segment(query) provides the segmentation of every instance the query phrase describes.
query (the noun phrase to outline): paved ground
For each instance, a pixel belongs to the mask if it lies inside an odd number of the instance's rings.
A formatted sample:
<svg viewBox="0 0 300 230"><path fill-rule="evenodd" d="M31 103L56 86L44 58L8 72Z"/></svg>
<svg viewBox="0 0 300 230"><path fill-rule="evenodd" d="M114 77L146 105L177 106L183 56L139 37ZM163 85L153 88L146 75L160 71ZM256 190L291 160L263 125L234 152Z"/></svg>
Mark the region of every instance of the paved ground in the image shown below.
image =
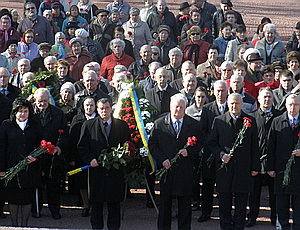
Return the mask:
<svg viewBox="0 0 300 230"><path fill-rule="evenodd" d="M89 217L85 218L81 217L81 208L75 205L77 200L77 197L66 193L62 195L63 204L61 212L62 216L62 220L53 220L47 207L44 208L42 214L42 218L38 219L30 218L29 225L34 228L44 228L67 229L90 229ZM140 190L131 190L136 193L135 195L135 199L128 199L126 203L124 219L121 224L121 229L132 230L156 230L156 221L157 215L155 209L150 209L145 206L146 200L144 193L146 191L142 189ZM267 207L267 197L265 189L263 191L261 209L258 222L251 230L268 230L275 229L270 223L268 218L271 213ZM192 229L216 230L219 229L218 212L217 205L215 204L212 216L213 220L202 223L196 222L201 213L200 211L193 212L192 219ZM0 229L7 229L9 228L4 226L10 226L10 221L7 207L5 207L7 218L0 220ZM177 219L173 218L173 229L177 229L176 227ZM217 203L217 199L214 201Z"/></svg>

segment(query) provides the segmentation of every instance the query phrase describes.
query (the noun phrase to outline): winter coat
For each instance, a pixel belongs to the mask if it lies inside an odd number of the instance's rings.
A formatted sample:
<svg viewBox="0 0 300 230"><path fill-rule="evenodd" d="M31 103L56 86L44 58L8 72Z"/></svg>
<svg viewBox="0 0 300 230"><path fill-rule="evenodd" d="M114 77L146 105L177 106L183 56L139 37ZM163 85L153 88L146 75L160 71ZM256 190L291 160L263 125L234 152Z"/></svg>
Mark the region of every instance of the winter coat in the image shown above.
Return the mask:
<svg viewBox="0 0 300 230"><path fill-rule="evenodd" d="M227 61L231 61L233 62L238 59L237 50L239 46L243 44L247 44L250 48L254 48L253 43L247 40L244 42L237 38L236 38L233 40L229 41L226 49L225 56L225 60Z"/></svg>
<svg viewBox="0 0 300 230"><path fill-rule="evenodd" d="M210 44L204 41L201 40L195 43L194 43L191 41L184 42L181 48L181 49L183 53L183 62L187 60L188 60L192 61L195 65L196 66L203 63L207 60L208 48L210 45ZM193 47L197 48L199 49L193 49Z"/></svg>

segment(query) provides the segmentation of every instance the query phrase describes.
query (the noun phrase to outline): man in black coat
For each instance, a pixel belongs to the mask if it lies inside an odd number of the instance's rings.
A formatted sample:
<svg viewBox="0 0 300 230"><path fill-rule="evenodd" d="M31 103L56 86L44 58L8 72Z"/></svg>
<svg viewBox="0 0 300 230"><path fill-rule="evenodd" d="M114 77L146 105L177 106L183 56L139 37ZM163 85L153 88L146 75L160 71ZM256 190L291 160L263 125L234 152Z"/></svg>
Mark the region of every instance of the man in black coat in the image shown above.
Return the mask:
<svg viewBox="0 0 300 230"><path fill-rule="evenodd" d="M208 150L205 146L202 161L202 179L203 183L202 188L202 206L201 204L202 213L198 220L199 222L203 222L210 219L210 216L213 209L213 199L214 187L216 180L215 160L213 154L213 153ZM209 113L209 133L205 135L209 138L209 135L213 121L215 117L223 114L228 111L228 107L226 102L228 93L228 86L226 82L222 80L219 80L214 83L214 94L216 100L208 104L204 105L204 109L208 109ZM211 161L207 159L211 158L209 157L213 157Z"/></svg>
<svg viewBox="0 0 300 230"><path fill-rule="evenodd" d="M109 98L103 98L98 100L97 105L97 109L99 117L85 122L82 127L81 132L80 139L78 143L78 150L84 162L91 165L90 176L91 191L90 196L92 204L91 223L93 229L104 229L103 212L103 208L104 202L107 202L108 214L107 225L108 229L120 229L120 203L123 199L124 185L124 175L123 166L116 170L113 166L109 170L101 166L96 162L102 150L106 149L110 152L111 147L116 147L120 144L122 145L130 139L129 129L127 123L121 120L112 117L112 104Z"/></svg>
<svg viewBox="0 0 300 230"><path fill-rule="evenodd" d="M50 211L52 215L53 219L61 219L60 210L60 191L61 193L60 185L60 181L61 177L60 172L61 170L62 158L61 154L63 149L65 149L66 143L65 134L61 135L61 139L58 144L58 141L60 134L58 130L62 130L66 131L67 127L67 123L63 111L55 106L49 104L50 92L45 88L40 88L35 91L34 96L34 116L39 122L42 128L43 132L43 139L51 143L56 146L56 152L54 156L47 155L43 157L42 164L42 170L45 176L44 177L47 189L47 199ZM37 207L33 207L33 217L40 217L40 213L37 211ZM41 210L42 204L42 195L40 189L39 200L39 211Z"/></svg>
<svg viewBox="0 0 300 230"><path fill-rule="evenodd" d="M16 99L14 98L17 98L20 92L20 89L16 87L9 83L10 75L9 71L5 68L4 67L0 67L0 93L1 93L6 97L12 100L12 101Z"/></svg>
<svg viewBox="0 0 300 230"><path fill-rule="evenodd" d="M289 209L291 200L293 212L293 225L292 229L300 229L300 179L299 181L300 173L300 149L295 149L295 148L299 141L300 123L299 121L300 99L298 95L292 94L286 98L286 107L287 111L273 120L269 134L267 150L267 170L269 175L275 178L275 183L274 192L276 196L276 209L278 220L283 230L290 229L289 219L290 217ZM295 160L291 167L291 172L289 176L290 182L287 186L283 186L284 172L286 169L286 165L292 154L295 158Z"/></svg>
<svg viewBox="0 0 300 230"><path fill-rule="evenodd" d="M266 168L267 152L266 154L267 146L267 139L271 124L274 118L282 114L282 112L277 110L272 106L273 102L273 94L271 88L261 88L259 92L258 99L260 106L258 110L250 115L254 117L256 121L258 129L259 146L260 160L261 164L261 168L258 175L253 178L253 190L250 194L249 200L249 204L250 210L248 216L248 220L245 227L252 227L256 222L259 212L261 192L262 186L266 181L269 189L269 202L271 210L271 222L274 226L276 223L276 204L274 192L274 179L269 176L266 172Z"/></svg>
<svg viewBox="0 0 300 230"><path fill-rule="evenodd" d="M149 139L149 149L156 161L159 169L163 167L168 169L165 179L164 176L160 182L160 201L158 221L158 229L171 229L171 217L172 197L176 196L178 203L178 229L191 229L191 204L192 188L193 166L195 160L202 146L201 132L200 123L187 115L185 115L185 110L187 102L185 97L180 94L176 94L171 99L171 105L170 103L171 112L164 116L156 120ZM198 140L195 146L182 149L187 142L188 137L192 137L195 136ZM176 163L175 162L172 166L170 162L178 153L180 156Z"/></svg>
<svg viewBox="0 0 300 230"><path fill-rule="evenodd" d="M256 123L253 117L246 114L242 111L243 100L240 94L234 93L229 95L228 102L229 111L222 115L215 118L213 124L210 138L208 144L208 148L215 154L217 172L216 173L217 190L219 193L219 212L221 229L227 230L232 229L244 229L245 225L247 200L248 200L248 194L251 190L251 186L252 176L257 176L260 166L258 151L258 136ZM240 131L244 125L244 118L251 120L251 127L248 127L244 135L245 137L235 150L232 155L229 154ZM233 217L232 215L232 200L235 196L235 209ZM222 161L225 165L222 169L221 167Z"/></svg>
<svg viewBox="0 0 300 230"><path fill-rule="evenodd" d="M170 97L179 92L167 84L169 78L169 74L168 71L161 67L155 72L155 79L157 83L155 87L146 92L145 96L149 101L152 106L158 111L158 115L165 113L170 111Z"/></svg>

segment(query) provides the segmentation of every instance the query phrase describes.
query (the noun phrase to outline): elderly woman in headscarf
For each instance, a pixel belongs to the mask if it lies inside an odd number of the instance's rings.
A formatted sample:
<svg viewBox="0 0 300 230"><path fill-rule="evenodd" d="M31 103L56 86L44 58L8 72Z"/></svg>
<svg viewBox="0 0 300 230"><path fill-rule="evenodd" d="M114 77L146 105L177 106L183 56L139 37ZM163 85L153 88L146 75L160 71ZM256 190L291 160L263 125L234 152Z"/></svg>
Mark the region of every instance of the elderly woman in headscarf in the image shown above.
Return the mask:
<svg viewBox="0 0 300 230"><path fill-rule="evenodd" d="M74 101L75 89L74 85L70 82L66 82L61 86L60 90L60 94L61 98L59 101L59 108L65 113L66 113L74 107Z"/></svg>
<svg viewBox="0 0 300 230"><path fill-rule="evenodd" d="M201 28L198 26L193 26L187 31L189 41L184 42L181 49L183 53L183 61L189 60L193 62L195 66L199 66L198 65L203 63L207 60L208 54L208 48L210 45L209 43L201 40Z"/></svg>
<svg viewBox="0 0 300 230"><path fill-rule="evenodd" d="M65 58L67 53L71 50L67 45L66 47L66 39L65 34L61 32L57 32L55 35L55 43L52 47L49 55L56 56L57 59L63 59Z"/></svg>
<svg viewBox="0 0 300 230"><path fill-rule="evenodd" d="M33 42L34 40L34 31L30 29L23 33L22 39L18 44L17 52L20 53L22 53L25 57L31 61L35 58L39 56L38 45L37 43Z"/></svg>
<svg viewBox="0 0 300 230"><path fill-rule="evenodd" d="M18 31L14 28L12 27L11 18L7 15L5 15L1 17L0 22L0 53L4 52L7 48L7 44L8 40L13 39L20 40L20 35Z"/></svg>

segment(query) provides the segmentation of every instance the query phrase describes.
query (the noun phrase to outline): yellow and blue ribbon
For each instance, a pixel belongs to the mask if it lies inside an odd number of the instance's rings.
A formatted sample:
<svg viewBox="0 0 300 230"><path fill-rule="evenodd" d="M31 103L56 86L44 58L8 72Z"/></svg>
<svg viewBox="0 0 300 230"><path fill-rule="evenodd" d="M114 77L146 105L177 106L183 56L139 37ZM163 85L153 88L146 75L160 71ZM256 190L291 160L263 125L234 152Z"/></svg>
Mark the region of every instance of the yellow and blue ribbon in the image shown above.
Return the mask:
<svg viewBox="0 0 300 230"><path fill-rule="evenodd" d="M152 170L152 172L155 172L157 168L156 162L152 155L150 153L148 146L148 136L145 129L143 120L141 114L140 108L137 95L135 89L131 87L128 88L130 95L130 97L134 113L135 119L136 119L137 127L141 136L142 142L144 146L148 151L148 159L149 159Z"/></svg>
<svg viewBox="0 0 300 230"><path fill-rule="evenodd" d="M87 165L82 167L81 167L68 172L67 173L68 176L71 176L78 173L83 171L84 170L89 169L87 168L93 167L91 165Z"/></svg>
<svg viewBox="0 0 300 230"><path fill-rule="evenodd" d="M51 91L53 88L54 87L50 85L45 87L46 88L49 90L50 94L49 102L50 104L55 106L56 104L54 99L52 95L51 96ZM32 85L32 95L31 95L27 98L28 102L31 98L32 100L33 95L38 88L39 87L37 87L34 85Z"/></svg>

